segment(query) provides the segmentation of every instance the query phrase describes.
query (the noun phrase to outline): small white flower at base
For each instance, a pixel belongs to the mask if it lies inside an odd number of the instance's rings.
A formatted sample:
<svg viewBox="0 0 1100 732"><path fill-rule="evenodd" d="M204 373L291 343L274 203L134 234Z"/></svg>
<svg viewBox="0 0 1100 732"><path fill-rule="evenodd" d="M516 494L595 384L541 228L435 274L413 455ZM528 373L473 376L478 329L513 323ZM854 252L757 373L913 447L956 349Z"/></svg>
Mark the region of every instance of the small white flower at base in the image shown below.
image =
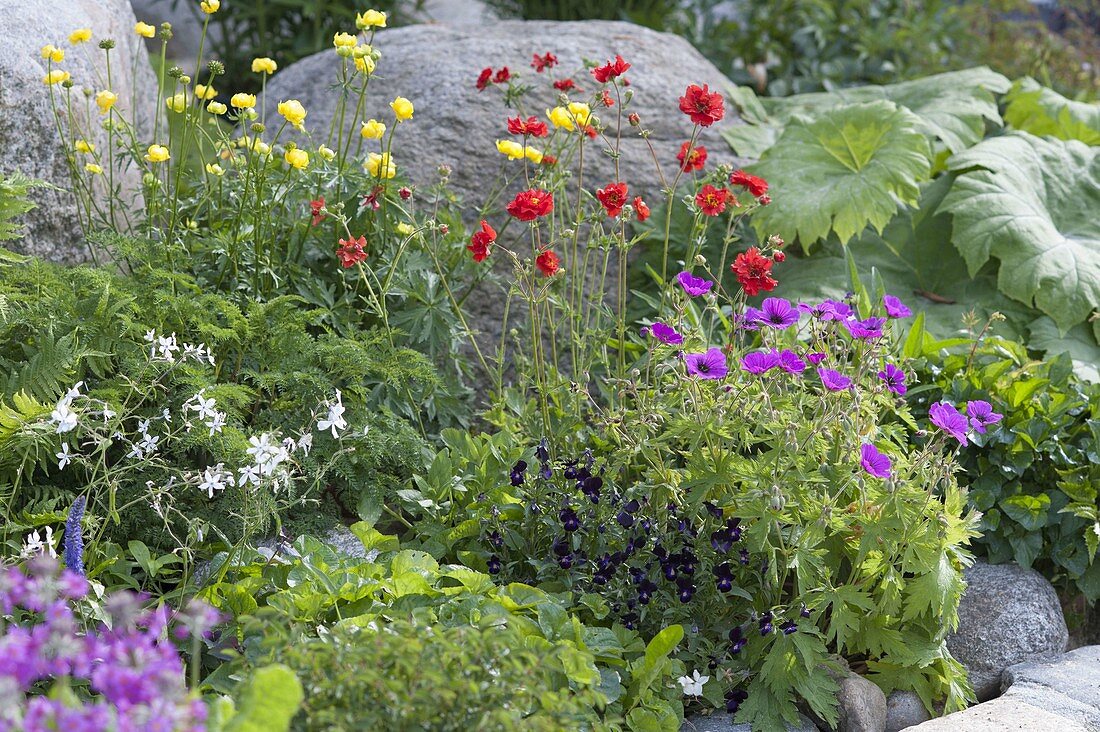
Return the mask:
<svg viewBox="0 0 1100 732"><path fill-rule="evenodd" d="M69 463L72 457L67 443L62 443L61 451L55 454L59 461L58 464L58 469L63 470Z"/></svg>
<svg viewBox="0 0 1100 732"><path fill-rule="evenodd" d="M692 676L684 676L678 678L678 682L682 687L685 696L698 696L702 695L703 687L710 678L709 676L701 676L699 671L695 670Z"/></svg>
<svg viewBox="0 0 1100 732"><path fill-rule="evenodd" d="M346 410L342 403L342 396L340 391L336 389L336 401L328 405L328 413L326 418L318 421L317 426L318 431L330 430L334 439L339 438L338 431L344 429L348 426L346 421L342 416Z"/></svg>
<svg viewBox="0 0 1100 732"><path fill-rule="evenodd" d="M43 540L37 529L26 536L22 550L22 556L29 557L44 553L48 554L51 558L58 558L54 548L53 533L53 528L49 526L45 526L45 540Z"/></svg>
<svg viewBox="0 0 1100 732"><path fill-rule="evenodd" d="M78 421L77 415L70 410L68 401L62 400L58 404L56 409L51 413L50 422L56 425L56 430L57 434L62 434L73 430L77 427Z"/></svg>

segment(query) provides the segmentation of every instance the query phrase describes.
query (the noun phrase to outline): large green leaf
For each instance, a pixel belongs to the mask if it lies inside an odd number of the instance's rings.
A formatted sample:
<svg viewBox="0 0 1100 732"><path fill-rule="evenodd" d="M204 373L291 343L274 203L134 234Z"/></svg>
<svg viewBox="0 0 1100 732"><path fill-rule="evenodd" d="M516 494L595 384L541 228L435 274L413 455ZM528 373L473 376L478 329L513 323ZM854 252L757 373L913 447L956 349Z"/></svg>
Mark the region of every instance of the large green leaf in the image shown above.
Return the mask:
<svg viewBox="0 0 1100 732"><path fill-rule="evenodd" d="M1050 136L1065 140L1076 139L1091 145L1100 145L1100 104L1092 104L1070 100L1050 89L1041 86L1031 78L1025 78L1016 82L1006 98L1005 120L1014 128L1039 136Z"/></svg>
<svg viewBox="0 0 1100 732"><path fill-rule="evenodd" d="M1094 382L1100 382L1100 347L1094 334L1085 323L1072 327L1063 337L1053 320L1045 316L1032 322L1029 327L1030 336L1028 343L1029 347L1043 351L1046 357L1050 358L1062 353L1068 353L1074 367L1074 371L1079 377Z"/></svg>
<svg viewBox="0 0 1100 732"><path fill-rule="evenodd" d="M1000 260L998 286L1005 294L1049 314L1062 331L1086 320L1100 300L1100 173L1099 151L1077 141L1045 140L1019 131L985 141L951 158L948 166L959 173L941 208L954 214L952 239L974 276L992 256Z"/></svg>
<svg viewBox="0 0 1100 732"><path fill-rule="evenodd" d="M870 225L879 231L895 216L900 203L917 204L919 182L928 178L930 171L928 142L919 130L916 116L890 102L880 101L828 109L815 119L794 117L775 143L751 169L771 182L772 204L760 209L753 219L754 228L763 236L777 233L789 242L798 239L805 250L834 231L843 243Z"/></svg>

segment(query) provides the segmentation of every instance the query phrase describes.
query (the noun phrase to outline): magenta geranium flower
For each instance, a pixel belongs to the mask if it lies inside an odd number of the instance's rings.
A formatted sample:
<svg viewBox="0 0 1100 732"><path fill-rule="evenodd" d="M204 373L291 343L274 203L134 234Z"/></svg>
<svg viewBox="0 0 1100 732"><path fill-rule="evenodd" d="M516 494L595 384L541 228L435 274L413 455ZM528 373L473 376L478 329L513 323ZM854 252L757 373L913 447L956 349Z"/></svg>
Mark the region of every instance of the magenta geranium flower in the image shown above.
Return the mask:
<svg viewBox="0 0 1100 732"><path fill-rule="evenodd" d="M878 378L885 382L889 390L900 396L905 394L907 390L906 383L906 375L904 371L892 363L887 363L884 369L877 374Z"/></svg>
<svg viewBox="0 0 1100 732"><path fill-rule="evenodd" d="M742 314L733 316L735 323L740 329L754 331L759 330L764 315L762 311L751 306L747 306Z"/></svg>
<svg viewBox="0 0 1100 732"><path fill-rule="evenodd" d="M725 353L719 348L713 347L704 353L693 353L685 355L685 361L688 374L698 378L715 380L724 378L728 372L728 367Z"/></svg>
<svg viewBox="0 0 1100 732"><path fill-rule="evenodd" d="M851 379L834 370L818 367L817 372L824 386L831 391L840 391L849 388L852 384Z"/></svg>
<svg viewBox="0 0 1100 732"><path fill-rule="evenodd" d="M992 406L987 402L983 400L967 401L967 414L969 418L969 424L978 434L986 434L987 430L986 428L1001 421L1004 415L992 411Z"/></svg>
<svg viewBox="0 0 1100 732"><path fill-rule="evenodd" d="M887 314L890 318L904 318L912 315L912 311L897 297L890 295L884 295L883 301Z"/></svg>
<svg viewBox="0 0 1100 732"><path fill-rule="evenodd" d="M813 317L823 320L830 321L842 321L850 317L853 313L851 307L845 303L829 299L817 305L811 305L807 303L802 303L798 304L797 309L801 312L809 314Z"/></svg>
<svg viewBox="0 0 1100 732"><path fill-rule="evenodd" d="M765 373L773 368L781 365L781 356L774 350L764 352L755 352L747 354L741 359L741 368L745 371L752 374L759 375Z"/></svg>
<svg viewBox="0 0 1100 732"><path fill-rule="evenodd" d="M678 274L678 280L683 289L689 296L694 297L703 295L710 291L714 283L701 277L697 277L686 271Z"/></svg>
<svg viewBox="0 0 1100 732"><path fill-rule="evenodd" d="M649 329L651 334L660 342L670 345L679 345L683 343L683 336L677 332L674 328L662 322L655 322Z"/></svg>
<svg viewBox="0 0 1100 732"><path fill-rule="evenodd" d="M950 403L941 401L934 404L929 408L929 418L934 425L958 440L961 445L967 445L968 419L963 415Z"/></svg>
<svg viewBox="0 0 1100 732"><path fill-rule="evenodd" d="M861 465L865 471L873 477L882 478L890 477L891 472L891 462L889 458L878 450L873 444L866 443L861 446Z"/></svg>
<svg viewBox="0 0 1100 732"><path fill-rule="evenodd" d="M822 362L826 358L826 354L821 352L812 352L806 355L806 360L811 364L816 366Z"/></svg>
<svg viewBox="0 0 1100 732"><path fill-rule="evenodd" d="M785 329L796 323L800 317L798 311L788 300L781 298L766 298L763 302L759 317L760 324L777 329Z"/></svg>
<svg viewBox="0 0 1100 732"><path fill-rule="evenodd" d="M861 340L870 340L877 339L882 337L882 326L886 322L886 318L878 317L873 317L863 320L846 320L842 322L852 337Z"/></svg>
<svg viewBox="0 0 1100 732"><path fill-rule="evenodd" d="M779 353L779 366L788 373L797 374L804 372L807 367L806 362L795 352L789 349L785 349Z"/></svg>

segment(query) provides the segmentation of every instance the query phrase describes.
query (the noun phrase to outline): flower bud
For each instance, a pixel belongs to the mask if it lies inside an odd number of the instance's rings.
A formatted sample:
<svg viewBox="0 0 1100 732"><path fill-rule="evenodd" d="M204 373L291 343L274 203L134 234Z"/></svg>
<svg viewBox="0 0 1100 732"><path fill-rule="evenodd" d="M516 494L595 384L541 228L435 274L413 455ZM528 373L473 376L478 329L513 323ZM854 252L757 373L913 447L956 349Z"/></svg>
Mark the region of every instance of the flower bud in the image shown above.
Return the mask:
<svg viewBox="0 0 1100 732"><path fill-rule="evenodd" d="M633 112L628 115L628 120L629 124L633 127L638 127L640 124L640 116L636 113Z"/></svg>
<svg viewBox="0 0 1100 732"><path fill-rule="evenodd" d="M207 63L208 72L213 76L223 75L225 72L225 65L220 61L216 60L212 60Z"/></svg>
<svg viewBox="0 0 1100 732"><path fill-rule="evenodd" d="M167 41L171 39L174 35L170 23L165 22L160 25L160 27L158 35L162 40Z"/></svg>
<svg viewBox="0 0 1100 732"><path fill-rule="evenodd" d="M177 66L171 66L167 72L167 76L174 79L180 79L184 74L183 69L177 65Z"/></svg>
<svg viewBox="0 0 1100 732"><path fill-rule="evenodd" d="M265 132L265 127L262 123L256 122L250 126L250 130L254 133L259 134Z"/></svg>
<svg viewBox="0 0 1100 732"><path fill-rule="evenodd" d="M101 49L105 50L109 50L115 48L116 44L114 40L108 38L100 41L98 45Z"/></svg>

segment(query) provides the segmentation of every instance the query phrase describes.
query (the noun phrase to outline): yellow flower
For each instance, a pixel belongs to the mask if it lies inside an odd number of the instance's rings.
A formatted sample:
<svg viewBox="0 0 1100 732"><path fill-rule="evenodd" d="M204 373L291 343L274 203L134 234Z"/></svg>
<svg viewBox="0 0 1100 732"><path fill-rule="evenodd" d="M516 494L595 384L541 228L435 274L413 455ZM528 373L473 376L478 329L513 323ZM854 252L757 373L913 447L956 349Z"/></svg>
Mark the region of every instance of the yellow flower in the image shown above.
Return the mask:
<svg viewBox="0 0 1100 732"><path fill-rule="evenodd" d="M219 115L225 114L227 111L227 106L223 103L212 101L207 104L207 111L212 114Z"/></svg>
<svg viewBox="0 0 1100 732"><path fill-rule="evenodd" d="M525 147L525 155L528 160L537 165L542 163L543 153L537 149L532 147Z"/></svg>
<svg viewBox="0 0 1100 732"><path fill-rule="evenodd" d="M200 4L201 10L208 15L216 13L220 8L220 0L203 0Z"/></svg>
<svg viewBox="0 0 1100 732"><path fill-rule="evenodd" d="M83 139L79 139L75 141L75 148L78 153L87 154L94 152L95 146Z"/></svg>
<svg viewBox="0 0 1100 732"><path fill-rule="evenodd" d="M152 163L160 163L169 160L170 156L169 150L166 147L156 144L148 146L147 153L144 157L145 160Z"/></svg>
<svg viewBox="0 0 1100 732"><path fill-rule="evenodd" d="M63 62L65 54L64 50L51 45L42 46L41 53L41 57L44 59L48 59L55 63Z"/></svg>
<svg viewBox="0 0 1100 732"><path fill-rule="evenodd" d="M254 107L256 102L256 98L254 94L241 93L237 93L232 96L230 103L232 106L239 109L249 109Z"/></svg>
<svg viewBox="0 0 1100 732"><path fill-rule="evenodd" d="M415 230L413 226L405 222L401 222L395 227L397 232L403 236L408 236L412 234Z"/></svg>
<svg viewBox="0 0 1100 732"><path fill-rule="evenodd" d="M309 164L309 156L307 152L299 148L287 149L284 155L284 160L290 165L297 169L305 169Z"/></svg>
<svg viewBox="0 0 1100 732"><path fill-rule="evenodd" d="M97 93L95 97L96 104L99 108L101 114L107 114L110 109L114 106L118 99L117 95L110 91L104 90Z"/></svg>
<svg viewBox="0 0 1100 732"><path fill-rule="evenodd" d="M186 95L181 92L165 99L168 109L177 113L183 113L187 106Z"/></svg>
<svg viewBox="0 0 1100 732"><path fill-rule="evenodd" d="M369 75L374 72L376 65L374 60L369 54L364 56L356 56L354 59L354 63L357 70L361 73Z"/></svg>
<svg viewBox="0 0 1100 732"><path fill-rule="evenodd" d="M356 14L356 25L361 30L372 27L378 27L385 28L387 20L386 13L372 9L360 14Z"/></svg>
<svg viewBox="0 0 1100 732"><path fill-rule="evenodd" d="M336 48L342 48L353 49L357 44L357 39L354 35L344 32L339 32L334 34L333 43Z"/></svg>
<svg viewBox="0 0 1100 732"><path fill-rule="evenodd" d="M153 38L156 34L156 30L155 26L142 22L137 22L134 27L134 32L138 35L147 38Z"/></svg>
<svg viewBox="0 0 1100 732"><path fill-rule="evenodd" d="M219 164L215 163L208 163L205 167L206 171L210 174L219 177L223 175L225 171Z"/></svg>
<svg viewBox="0 0 1100 732"><path fill-rule="evenodd" d="M48 85L52 85L68 81L71 77L69 72L56 69L51 71L43 78L43 82Z"/></svg>
<svg viewBox="0 0 1100 732"><path fill-rule="evenodd" d="M370 119L362 124L361 135L364 139L380 139L385 135L386 129L386 125L374 119Z"/></svg>
<svg viewBox="0 0 1100 732"><path fill-rule="evenodd" d="M292 125L301 131L304 119L307 115L307 112L302 104L298 100L292 99L278 103L278 112Z"/></svg>
<svg viewBox="0 0 1100 732"><path fill-rule="evenodd" d="M86 171L94 175L102 174L103 170L101 166L97 164L93 163L86 163L84 167Z"/></svg>
<svg viewBox="0 0 1100 732"><path fill-rule="evenodd" d="M579 125L583 127L588 124L591 113L589 105L585 103L573 102L568 105L568 109Z"/></svg>
<svg viewBox="0 0 1100 732"><path fill-rule="evenodd" d="M91 28L82 28L73 31L69 37L70 44L74 46L87 41L91 39L92 33Z"/></svg>
<svg viewBox="0 0 1100 732"><path fill-rule="evenodd" d="M274 74L277 70L277 64L273 59L266 57L261 57L253 60L251 66L252 73L259 73Z"/></svg>
<svg viewBox="0 0 1100 732"><path fill-rule="evenodd" d="M575 128L573 117L565 107L559 106L547 111L547 115L554 126L572 132Z"/></svg>
<svg viewBox="0 0 1100 732"><path fill-rule="evenodd" d="M505 155L511 160L523 159L524 155L524 148L521 144L511 140L496 140L496 146L499 152Z"/></svg>
<svg viewBox="0 0 1100 732"><path fill-rule="evenodd" d="M200 84L196 84L195 89L195 96L200 99L205 100L209 100L214 99L217 95L217 90L211 86Z"/></svg>
<svg viewBox="0 0 1100 732"><path fill-rule="evenodd" d="M370 175L377 178L389 179L394 177L396 173L396 167L388 153L370 153L365 163L365 166Z"/></svg>
<svg viewBox="0 0 1100 732"><path fill-rule="evenodd" d="M398 122L412 118L414 110L412 102L406 98L402 97L397 97L390 105L394 112Z"/></svg>
<svg viewBox="0 0 1100 732"><path fill-rule="evenodd" d="M333 160L336 154L333 150L322 144L318 149L318 155L327 161Z"/></svg>

